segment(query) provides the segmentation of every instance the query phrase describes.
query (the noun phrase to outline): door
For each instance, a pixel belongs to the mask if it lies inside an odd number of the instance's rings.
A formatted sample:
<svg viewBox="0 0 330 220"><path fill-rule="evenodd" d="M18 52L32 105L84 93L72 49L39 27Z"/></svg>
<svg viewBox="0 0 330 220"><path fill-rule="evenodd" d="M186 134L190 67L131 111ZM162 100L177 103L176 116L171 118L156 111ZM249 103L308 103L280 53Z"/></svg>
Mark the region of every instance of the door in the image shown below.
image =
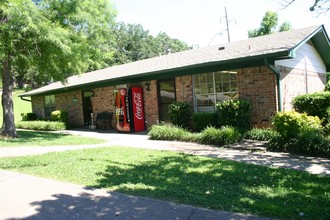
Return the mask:
<svg viewBox="0 0 330 220"><path fill-rule="evenodd" d="M176 101L175 86L175 80L173 77L172 79L160 80L158 82L158 90L159 110L159 117L160 121L169 122L170 122L170 118L168 112L168 108L170 104Z"/></svg>
<svg viewBox="0 0 330 220"><path fill-rule="evenodd" d="M85 126L89 126L91 122L91 114L93 111L91 99L92 93L91 91L83 91L83 95L82 93L83 99L83 108L84 120L84 124Z"/></svg>

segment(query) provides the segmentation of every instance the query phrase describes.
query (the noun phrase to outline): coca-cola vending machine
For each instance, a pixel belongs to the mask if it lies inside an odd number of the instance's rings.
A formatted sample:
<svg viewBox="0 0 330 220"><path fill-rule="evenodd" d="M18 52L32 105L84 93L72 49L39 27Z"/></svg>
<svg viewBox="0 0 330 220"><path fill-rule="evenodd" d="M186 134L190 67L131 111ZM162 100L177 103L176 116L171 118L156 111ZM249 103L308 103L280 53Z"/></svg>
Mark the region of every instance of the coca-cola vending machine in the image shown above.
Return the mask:
<svg viewBox="0 0 330 220"><path fill-rule="evenodd" d="M137 132L145 130L145 123L143 95L143 91L142 87L132 87L127 89L126 88L115 90L115 93L116 125L117 130L121 132Z"/></svg>

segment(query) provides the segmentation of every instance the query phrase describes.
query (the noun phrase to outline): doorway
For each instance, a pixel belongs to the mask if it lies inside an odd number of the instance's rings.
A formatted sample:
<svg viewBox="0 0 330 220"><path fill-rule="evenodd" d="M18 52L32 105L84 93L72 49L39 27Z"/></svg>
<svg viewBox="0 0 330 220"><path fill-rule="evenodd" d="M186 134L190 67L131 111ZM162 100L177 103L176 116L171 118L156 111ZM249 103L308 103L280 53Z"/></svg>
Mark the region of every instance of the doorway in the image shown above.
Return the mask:
<svg viewBox="0 0 330 220"><path fill-rule="evenodd" d="M91 98L92 96L92 92L90 91L84 91L82 92L83 100L83 108L84 120L84 124L85 126L89 126L91 122L92 118L91 119L91 114L93 111Z"/></svg>
<svg viewBox="0 0 330 220"><path fill-rule="evenodd" d="M175 80L174 78L170 78L172 79L160 80L158 82L158 90L159 110L159 120L162 121L166 122L170 122L170 118L168 113L168 109L169 105L176 101L175 84Z"/></svg>

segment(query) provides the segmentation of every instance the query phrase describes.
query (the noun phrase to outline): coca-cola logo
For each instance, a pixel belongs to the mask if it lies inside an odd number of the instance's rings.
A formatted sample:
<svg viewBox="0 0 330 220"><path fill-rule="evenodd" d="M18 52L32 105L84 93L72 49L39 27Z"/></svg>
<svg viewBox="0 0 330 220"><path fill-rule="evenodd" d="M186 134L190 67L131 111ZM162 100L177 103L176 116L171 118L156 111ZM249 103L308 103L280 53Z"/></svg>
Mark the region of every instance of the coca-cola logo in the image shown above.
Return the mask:
<svg viewBox="0 0 330 220"><path fill-rule="evenodd" d="M133 95L133 100L135 104L135 117L140 120L144 119L143 118L142 105L142 98L141 93L136 93L134 90Z"/></svg>

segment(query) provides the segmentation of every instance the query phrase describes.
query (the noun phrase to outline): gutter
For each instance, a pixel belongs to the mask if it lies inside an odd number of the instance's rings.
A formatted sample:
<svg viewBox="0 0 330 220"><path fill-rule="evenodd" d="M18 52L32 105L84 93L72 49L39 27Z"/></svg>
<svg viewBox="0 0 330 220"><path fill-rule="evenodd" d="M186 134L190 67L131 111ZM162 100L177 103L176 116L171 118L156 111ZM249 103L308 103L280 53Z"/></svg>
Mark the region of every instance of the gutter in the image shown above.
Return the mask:
<svg viewBox="0 0 330 220"><path fill-rule="evenodd" d="M27 99L26 100L23 96L19 97L22 98L20 99L24 101L33 102L31 100Z"/></svg>
<svg viewBox="0 0 330 220"><path fill-rule="evenodd" d="M281 85L280 72L275 68L274 63L275 62L270 62L269 59L265 58L264 61L265 61L265 65L274 73L276 77L277 87L277 99L278 111L281 112L283 111L282 102Z"/></svg>

